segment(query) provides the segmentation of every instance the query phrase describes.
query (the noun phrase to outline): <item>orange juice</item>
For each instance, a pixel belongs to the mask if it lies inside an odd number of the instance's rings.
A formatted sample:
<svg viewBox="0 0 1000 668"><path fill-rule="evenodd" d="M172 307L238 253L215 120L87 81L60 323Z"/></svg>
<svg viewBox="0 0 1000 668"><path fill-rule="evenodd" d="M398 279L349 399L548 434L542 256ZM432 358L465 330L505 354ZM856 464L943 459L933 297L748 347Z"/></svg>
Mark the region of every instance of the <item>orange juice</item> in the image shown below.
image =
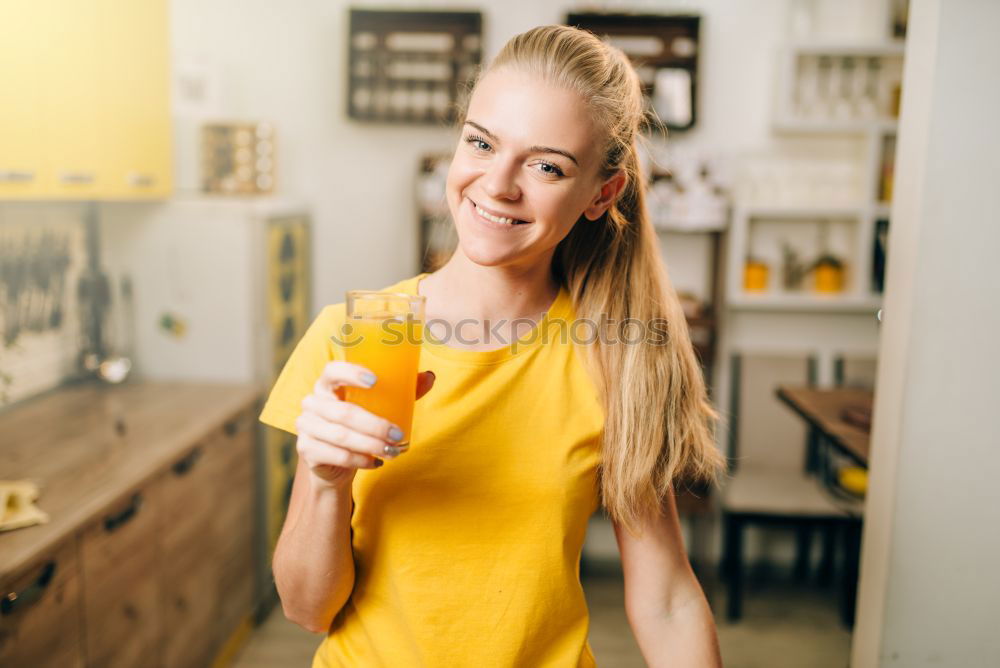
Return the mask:
<svg viewBox="0 0 1000 668"><path fill-rule="evenodd" d="M396 445L409 446L422 335L422 298L410 296L403 300L397 298L371 297L381 293L366 293L352 301L351 296L359 291L349 292L347 321L351 330L345 343L346 361L365 367L378 378L373 388L345 387L345 399L362 407L374 414L389 420L403 431L405 437ZM399 301L410 302L414 299L421 300L416 309Z"/></svg>

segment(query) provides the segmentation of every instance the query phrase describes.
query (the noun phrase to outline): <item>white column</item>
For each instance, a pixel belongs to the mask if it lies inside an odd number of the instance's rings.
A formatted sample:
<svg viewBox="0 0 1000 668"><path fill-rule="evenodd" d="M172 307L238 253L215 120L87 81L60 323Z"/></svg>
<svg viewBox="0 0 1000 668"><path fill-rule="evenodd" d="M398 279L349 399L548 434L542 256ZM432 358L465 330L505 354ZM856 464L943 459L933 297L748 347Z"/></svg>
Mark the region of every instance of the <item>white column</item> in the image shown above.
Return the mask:
<svg viewBox="0 0 1000 668"><path fill-rule="evenodd" d="M901 118L873 431L870 487L863 540L860 589L851 665L855 668L878 666L1000 666L1000 633L996 611L1000 593L1000 248L1000 3L995 0L912 0L906 55Z"/></svg>

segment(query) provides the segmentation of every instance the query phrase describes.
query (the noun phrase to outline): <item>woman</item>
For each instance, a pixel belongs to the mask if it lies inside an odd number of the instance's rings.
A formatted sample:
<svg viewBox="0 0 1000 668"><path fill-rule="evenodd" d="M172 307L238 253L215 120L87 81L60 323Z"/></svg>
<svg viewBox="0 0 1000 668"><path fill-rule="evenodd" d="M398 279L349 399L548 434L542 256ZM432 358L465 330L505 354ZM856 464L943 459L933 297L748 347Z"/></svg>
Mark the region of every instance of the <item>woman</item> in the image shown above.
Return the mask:
<svg viewBox="0 0 1000 668"><path fill-rule="evenodd" d="M344 385L369 386L378 381L366 369L347 363L331 338L344 324L344 304L326 307L304 336L277 381L260 419L298 435L299 461L288 514L272 563L286 616L309 630L326 634L313 666L594 666L587 640L588 615L577 570L588 519L602 502L613 521L624 568L626 612L642 653L651 666L717 666L720 660L711 612L685 557L672 491L681 481L714 479L723 462L711 438L714 419L680 307L667 278L644 206L635 144L644 115L639 81L625 57L586 31L557 26L534 29L511 39L473 89L447 182L447 199L458 235L458 247L444 267L385 288L426 297L427 320L450 325L452 339L423 343L417 398L412 435L342 399ZM407 453L392 444L411 441Z"/></svg>

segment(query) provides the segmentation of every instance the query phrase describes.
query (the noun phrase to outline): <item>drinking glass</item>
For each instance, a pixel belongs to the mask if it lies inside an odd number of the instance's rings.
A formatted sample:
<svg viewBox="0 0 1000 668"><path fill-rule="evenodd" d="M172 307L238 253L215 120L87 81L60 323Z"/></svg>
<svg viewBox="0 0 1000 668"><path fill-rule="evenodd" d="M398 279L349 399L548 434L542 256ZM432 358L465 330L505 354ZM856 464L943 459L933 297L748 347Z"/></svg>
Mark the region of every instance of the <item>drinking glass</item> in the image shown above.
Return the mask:
<svg viewBox="0 0 1000 668"><path fill-rule="evenodd" d="M354 290L347 293L344 347L347 361L365 367L376 375L377 381L372 388L345 387L345 399L362 407L374 414L389 420L403 431L403 440L395 445L404 450L409 448L425 310L425 297L400 293Z"/></svg>

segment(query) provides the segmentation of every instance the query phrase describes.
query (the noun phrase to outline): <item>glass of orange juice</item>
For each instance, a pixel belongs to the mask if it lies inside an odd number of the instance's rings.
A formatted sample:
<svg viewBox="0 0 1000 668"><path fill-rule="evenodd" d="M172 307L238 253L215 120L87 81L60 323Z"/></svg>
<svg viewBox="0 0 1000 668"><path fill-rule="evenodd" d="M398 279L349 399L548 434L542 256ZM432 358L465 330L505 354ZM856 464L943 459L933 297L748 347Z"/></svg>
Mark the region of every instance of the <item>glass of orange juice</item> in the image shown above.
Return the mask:
<svg viewBox="0 0 1000 668"><path fill-rule="evenodd" d="M370 388L345 386L345 399L395 424L404 433L403 440L395 445L405 451L409 447L425 311L425 297L401 293L356 290L347 292L346 308L347 324L344 348L347 361L365 367L377 376L376 384Z"/></svg>

